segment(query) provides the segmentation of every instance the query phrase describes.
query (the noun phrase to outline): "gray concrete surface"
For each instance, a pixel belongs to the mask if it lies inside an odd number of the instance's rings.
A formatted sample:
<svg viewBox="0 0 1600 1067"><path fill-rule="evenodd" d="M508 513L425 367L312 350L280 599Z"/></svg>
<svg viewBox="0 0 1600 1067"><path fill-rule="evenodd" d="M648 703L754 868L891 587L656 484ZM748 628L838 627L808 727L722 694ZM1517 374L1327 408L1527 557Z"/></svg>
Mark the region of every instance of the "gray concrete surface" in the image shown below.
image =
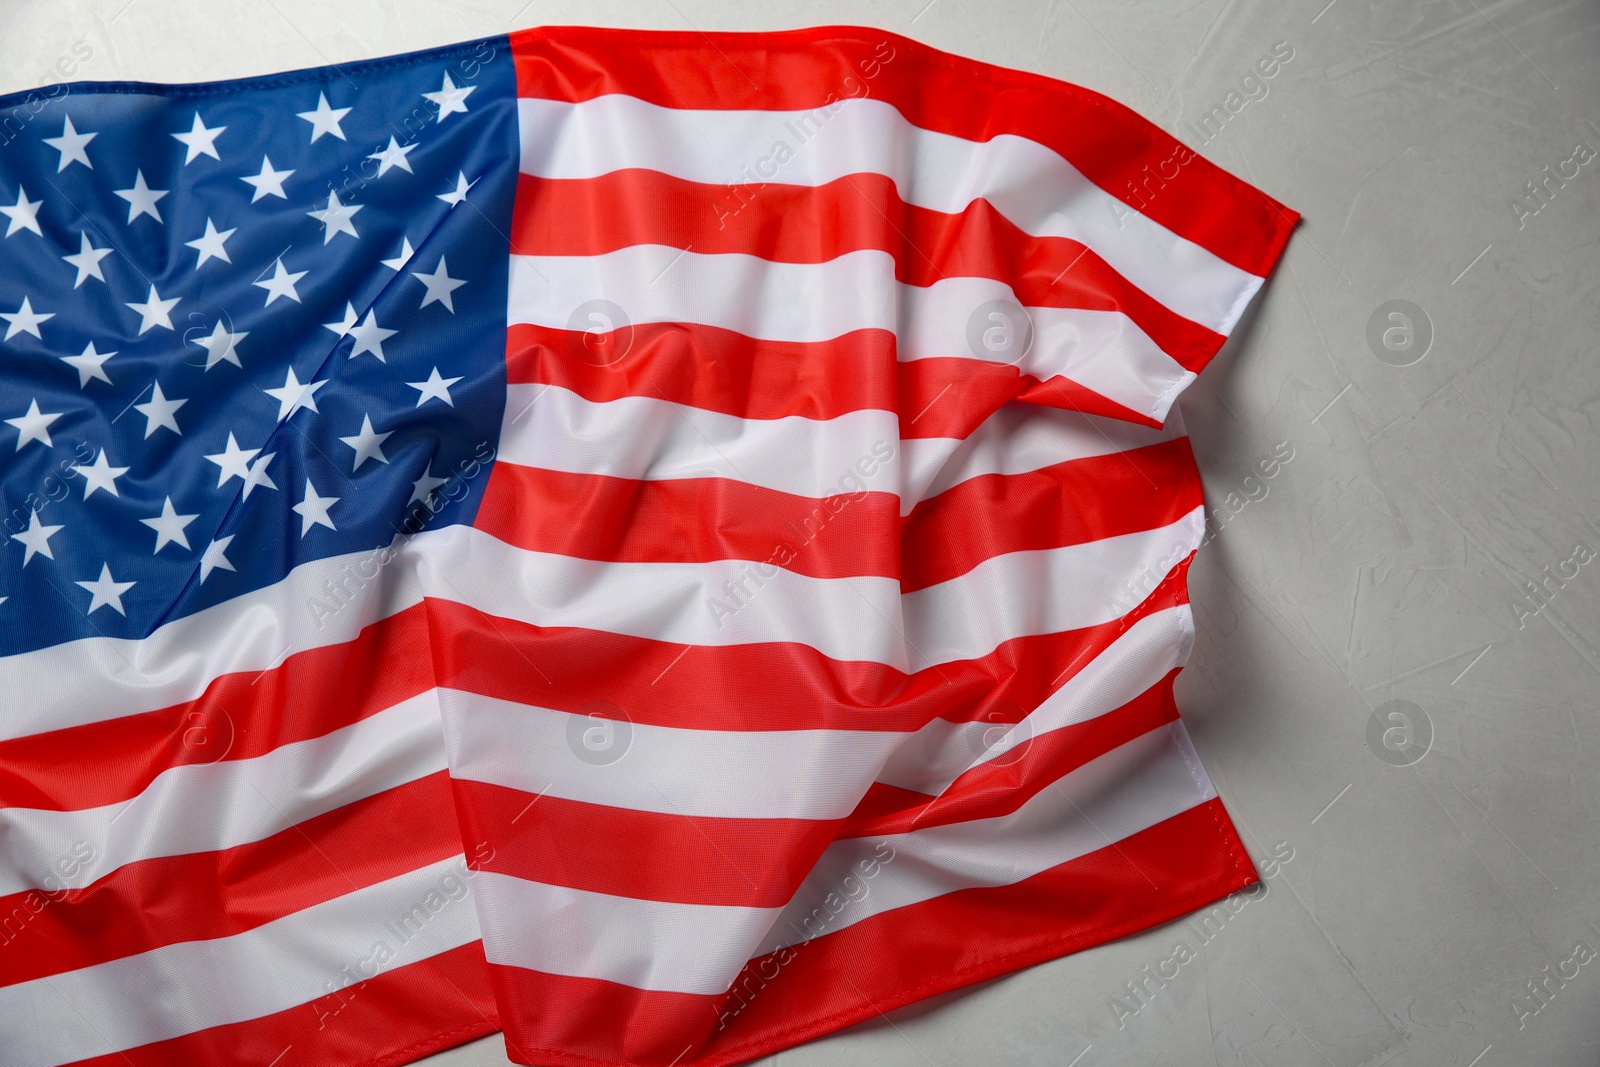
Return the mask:
<svg viewBox="0 0 1600 1067"><path fill-rule="evenodd" d="M400 52L542 22L751 30L833 22L878 24L953 51L1078 82L1117 97L1306 215L1279 270L1228 347L1181 403L1212 503L1236 510L1200 555L1191 577L1199 640L1178 692L1189 728L1251 851L1274 872L1267 889L1207 942L1179 923L928 1002L770 1059L788 1066L873 1064L944 1067L968 1064L1481 1067L1600 1064L1600 958L1579 965L1575 945L1600 949L1600 719L1600 557L1600 365L1596 359L1600 159L1574 160L1600 148L1600 3L1476 0L1059 0L996 5L969 0L724 5L707 0L463 0L197 0L7 1L0 11L0 91L39 85L80 40L91 45L78 77L170 81L237 76ZM1142 1000L1127 991L1183 940L1195 958ZM443 1067L506 1063L497 1037L428 1060ZM1242 85L1257 59L1285 40L1295 56L1270 82ZM1194 127L1235 89L1248 102L1210 135ZM1284 441L1294 456L1270 482L1246 478ZM1560 968L1570 976L1533 999L1528 986ZM1388 320L1388 301L1408 301L1408 319Z"/></svg>

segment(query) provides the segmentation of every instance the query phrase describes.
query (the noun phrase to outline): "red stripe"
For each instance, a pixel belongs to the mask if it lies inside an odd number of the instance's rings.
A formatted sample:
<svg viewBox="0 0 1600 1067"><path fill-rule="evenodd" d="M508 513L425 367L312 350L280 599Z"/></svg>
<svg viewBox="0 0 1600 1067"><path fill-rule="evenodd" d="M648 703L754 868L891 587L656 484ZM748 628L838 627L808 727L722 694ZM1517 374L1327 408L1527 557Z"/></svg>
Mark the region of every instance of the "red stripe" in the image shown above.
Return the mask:
<svg viewBox="0 0 1600 1067"><path fill-rule="evenodd" d="M543 883L639 899L710 905L781 907L790 899L840 825L840 820L744 819L678 815L617 808L529 793L469 780L457 780L454 785L468 838L497 843L492 857L472 867Z"/></svg>
<svg viewBox="0 0 1600 1067"><path fill-rule="evenodd" d="M474 525L503 541L524 549L608 562L697 562L747 560L818 578L874 575L901 579L903 591L910 592L958 577L994 556L1010 552L1059 548L1166 526L1204 503L1188 441L1181 438L1122 453L1074 460L1018 475L979 475L918 504L903 523L898 548L888 533L899 522L897 497L880 492L815 500L720 478L645 481L544 470L501 462L494 468Z"/></svg>
<svg viewBox="0 0 1600 1067"><path fill-rule="evenodd" d="M541 627L489 615L450 601L428 600L439 685L517 703L536 693L539 705L560 711L592 713L598 699L633 722L693 729L734 730L829 729L912 731L938 716L951 721L1018 721L1138 620L1155 611L1185 603L1186 558L1137 607L1118 620L1073 631L1013 639L982 658L945 664L909 675L878 663L835 661L804 645L779 642L718 647L688 646L579 628Z"/></svg>
<svg viewBox="0 0 1600 1067"><path fill-rule="evenodd" d="M363 1067L395 1067L495 1032L500 1028L480 941L471 943L424 960L387 971L365 982L311 1002L252 1020L221 1026L124 1051L79 1061L68 1067L252 1067L348 1064Z"/></svg>
<svg viewBox="0 0 1600 1067"><path fill-rule="evenodd" d="M815 500L722 478L645 481L524 467L502 461L494 466L474 526L521 549L610 562L705 562L719 560L748 560L819 578L874 575L895 578L899 564L893 534L899 523L897 496L874 492Z"/></svg>
<svg viewBox="0 0 1600 1067"><path fill-rule="evenodd" d="M1126 452L1067 461L1030 472L1008 475L987 474L968 479L917 505L906 518L900 542L902 590L910 592L958 577L989 559L1005 553L1052 549L1161 528L1203 505L1202 485L1186 438L1178 438Z"/></svg>
<svg viewBox="0 0 1600 1067"><path fill-rule="evenodd" d="M1010 886L964 890L871 917L816 940L751 962L730 993L717 997L647 991L599 980L560 976L491 963L491 979L501 1003L524 1009L502 1019L517 1062L572 1067L625 1063L639 1067L719 1067L761 1057L908 1003L1081 950L1172 919L1258 880L1219 801L1208 801L1116 843ZM892 858L876 877L892 877Z"/></svg>
<svg viewBox="0 0 1600 1067"><path fill-rule="evenodd" d="M923 288L949 277L979 277L1005 282L1024 306L1121 312L1186 369L1199 372L1226 338L1173 312L1135 286L1085 246L1067 238L1030 236L981 199L954 215L904 203L891 177L872 173L854 174L817 187L767 183L756 188L697 183L648 170L628 169L586 179L553 179L520 175L510 244L514 255L593 256L641 244L665 245L704 254L741 253L784 263L821 263L864 248L892 255L898 281ZM739 205L742 190L754 210L729 211L725 205Z"/></svg>
<svg viewBox="0 0 1600 1067"><path fill-rule="evenodd" d="M1084 722L1013 740L1002 754L961 774L937 797L875 782L837 834L837 838L876 837L969 820L995 818L1010 814L1062 776L1117 747L1179 718L1171 688L1181 668L1175 668L1154 686L1117 709ZM1005 724L996 724L997 738Z"/></svg>
<svg viewBox="0 0 1600 1067"><path fill-rule="evenodd" d="M127 864L84 888L52 894L31 890L0 898L0 986L87 967L176 943L230 936L462 852L462 838L452 810L447 772L441 771L305 821L262 840L224 850L150 859Z"/></svg>
<svg viewBox="0 0 1600 1067"><path fill-rule="evenodd" d="M755 339L726 329L699 324L655 323L634 325L606 336L516 323L507 330L507 383L545 383L567 389L597 403L633 396L647 396L749 419L773 419L794 416L825 421L861 409L894 410L897 391L894 335L884 330L860 330L821 342L792 342Z"/></svg>
<svg viewBox="0 0 1600 1067"><path fill-rule="evenodd" d="M175 766L254 758L289 743L321 736L361 720L433 687L425 614L419 604L365 628L353 641L294 653L275 669L227 674L212 681L199 698L161 709L0 742L0 806L79 811L124 801L146 790L159 774Z"/></svg>
<svg viewBox="0 0 1600 1067"><path fill-rule="evenodd" d="M514 323L507 331L508 384L554 384L596 404L639 395L751 419L775 419L794 416L825 421L861 409L899 411L901 438L965 437L1009 400L1017 400L1159 427L1159 423L1068 379L1055 377L1042 382L1009 366L958 357L933 357L896 364L894 335L882 330L860 330L824 342L785 342L756 339L714 326L655 322L595 333Z"/></svg>
<svg viewBox="0 0 1600 1067"><path fill-rule="evenodd" d="M1055 151L1101 188L1176 233L1250 273L1265 277L1287 240L1297 214L1192 152L1137 113L1099 94L1061 81L954 56L881 30L840 27L757 33L667 32L563 27L524 30L510 35L520 95L576 102L620 92L662 106L684 109L810 110L853 96L867 96L890 103L915 126L980 142L1005 133L1026 137Z"/></svg>

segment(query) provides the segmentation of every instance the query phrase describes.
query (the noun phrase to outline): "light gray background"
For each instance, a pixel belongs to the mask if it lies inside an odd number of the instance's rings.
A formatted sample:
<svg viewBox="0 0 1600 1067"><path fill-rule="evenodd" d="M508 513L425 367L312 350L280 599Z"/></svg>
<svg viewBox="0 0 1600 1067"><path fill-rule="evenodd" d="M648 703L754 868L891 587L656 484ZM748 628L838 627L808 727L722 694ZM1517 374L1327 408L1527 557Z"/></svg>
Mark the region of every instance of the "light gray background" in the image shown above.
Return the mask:
<svg viewBox="0 0 1600 1067"><path fill-rule="evenodd" d="M1557 586L1537 614L1522 585L1600 543L1600 374L1595 347L1600 158L1535 202L1525 189L1585 146L1600 152L1600 3L1474 0L1066 0L998 5L971 0L723 5L706 0L581 3L552 0L226 0L0 1L0 92L58 80L49 70L80 39L94 50L79 78L179 81L233 77L397 53L543 23L749 30L845 22L883 26L957 53L1072 80L1119 99L1306 215L1281 266L1224 352L1181 402L1213 507L1251 498L1200 553L1191 575L1199 641L1178 689L1186 724L1254 856L1293 855L1209 944L1178 923L900 1011L764 1062L941 1067L983 1063L1203 1065L1592 1065L1600 1063L1600 958L1587 964L1518 1027L1527 981L1585 944L1600 951L1599 839L1600 558ZM1433 326L1432 348L1409 367L1380 361L1366 339L1369 317L1392 298L1418 304ZM1368 740L1369 718L1389 700L1413 702L1432 724L1431 750L1413 766L1390 766ZM1207 143L1192 129L1281 40L1295 57ZM1197 956L1142 1007L1122 987L1167 957L1181 938ZM496 1036L429 1060L438 1067L507 1063ZM1245 479L1282 441L1295 455L1269 482ZM1111 996L1141 1010L1118 1020Z"/></svg>

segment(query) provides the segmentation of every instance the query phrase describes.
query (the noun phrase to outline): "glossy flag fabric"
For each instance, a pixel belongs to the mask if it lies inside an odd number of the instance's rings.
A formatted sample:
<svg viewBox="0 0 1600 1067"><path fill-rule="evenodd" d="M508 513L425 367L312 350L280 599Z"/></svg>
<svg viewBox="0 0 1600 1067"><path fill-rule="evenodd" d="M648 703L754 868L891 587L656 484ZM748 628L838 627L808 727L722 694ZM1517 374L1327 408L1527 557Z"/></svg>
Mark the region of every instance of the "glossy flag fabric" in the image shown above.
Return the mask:
<svg viewBox="0 0 1600 1067"><path fill-rule="evenodd" d="M1193 641L1184 574L1206 528L1200 480L1173 402L1224 342L1284 247L1296 215L1101 95L859 28L711 35L561 28L366 63L205 85L72 84L0 100L0 493L0 1061L9 1067L79 1064L400 1064L499 1029L517 1063L706 1066L761 1056L913 1001L1173 919L1257 879L1179 720L1171 689Z"/></svg>

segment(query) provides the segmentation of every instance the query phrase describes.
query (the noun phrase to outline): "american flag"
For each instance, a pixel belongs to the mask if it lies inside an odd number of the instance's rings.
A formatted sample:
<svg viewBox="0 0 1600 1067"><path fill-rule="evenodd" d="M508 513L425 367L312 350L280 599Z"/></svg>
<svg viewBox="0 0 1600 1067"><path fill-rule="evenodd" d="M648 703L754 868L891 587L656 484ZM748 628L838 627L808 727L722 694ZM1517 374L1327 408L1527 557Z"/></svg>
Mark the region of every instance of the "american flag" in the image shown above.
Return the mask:
<svg viewBox="0 0 1600 1067"><path fill-rule="evenodd" d="M1176 918L1257 878L1179 720L1171 689L1193 641L1185 571L1206 530L1200 480L1173 402L1222 344L1283 249L1296 215L1101 95L859 28L715 35L562 28L358 64L203 85L80 84L33 104L0 100L0 494L0 1065L400 1064L499 1029L518 1063L709 1066L758 1057L910 1002Z"/></svg>

